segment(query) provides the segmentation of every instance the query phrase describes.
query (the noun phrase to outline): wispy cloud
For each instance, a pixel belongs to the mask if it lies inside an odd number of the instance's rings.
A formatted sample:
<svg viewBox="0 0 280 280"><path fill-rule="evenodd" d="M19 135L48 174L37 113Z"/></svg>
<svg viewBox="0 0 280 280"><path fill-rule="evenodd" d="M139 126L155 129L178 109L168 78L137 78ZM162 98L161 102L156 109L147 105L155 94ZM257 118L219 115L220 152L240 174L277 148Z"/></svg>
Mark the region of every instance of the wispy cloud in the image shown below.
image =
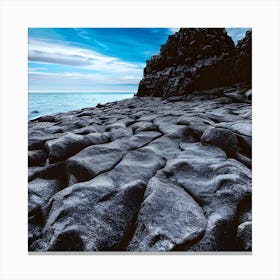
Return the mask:
<svg viewBox="0 0 280 280"><path fill-rule="evenodd" d="M30 39L29 44L29 61L33 62L64 65L76 67L79 70L85 70L98 71L99 74L85 74L81 72L53 73L49 72L47 73L39 71L39 69L30 68L29 77L31 80L38 79L72 79L89 80L91 79L98 83L133 83L137 84L142 76L142 70L144 65L141 63L132 63L124 61L116 57L108 56L102 54L89 49L68 45L63 42L33 39Z"/></svg>
<svg viewBox="0 0 280 280"><path fill-rule="evenodd" d="M100 46L105 50L108 50L110 48L108 46L96 40L94 40L95 43Z"/></svg>
<svg viewBox="0 0 280 280"><path fill-rule="evenodd" d="M58 80L62 82L62 83L68 80L77 80L81 82L86 82L84 81L91 82L97 84L102 84L106 83L111 84L138 84L140 78L134 75L121 75L117 77L114 75L106 75L94 73L92 74L85 74L77 72L66 72L62 73L62 72L58 73L50 72L44 72L36 71L35 69L31 68L30 67L29 74L29 79L32 80L41 80L50 81Z"/></svg>
<svg viewBox="0 0 280 280"><path fill-rule="evenodd" d="M66 55L59 53L50 53L42 51L36 50L30 50L29 53L29 61L38 62L52 63L59 64L74 66L90 65L92 60L94 59L92 59L77 55Z"/></svg>
<svg viewBox="0 0 280 280"><path fill-rule="evenodd" d="M73 66L80 65L86 65L90 64L90 61L98 60L106 62L111 62L118 59L117 58L106 56L92 50L74 46L72 46L60 41L51 41L43 39L29 39L29 61L37 61L69 65L73 62Z"/></svg>
<svg viewBox="0 0 280 280"><path fill-rule="evenodd" d="M78 36L82 38L87 40L90 39L88 32L83 29L75 28L74 29L77 33Z"/></svg>

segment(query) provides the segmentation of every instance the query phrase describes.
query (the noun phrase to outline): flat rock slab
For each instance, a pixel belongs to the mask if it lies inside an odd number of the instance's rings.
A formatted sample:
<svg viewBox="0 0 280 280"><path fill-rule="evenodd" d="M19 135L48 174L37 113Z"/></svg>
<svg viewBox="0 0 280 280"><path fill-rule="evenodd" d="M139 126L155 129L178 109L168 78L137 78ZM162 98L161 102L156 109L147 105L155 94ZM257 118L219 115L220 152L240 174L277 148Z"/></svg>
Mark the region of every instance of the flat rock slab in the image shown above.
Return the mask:
<svg viewBox="0 0 280 280"><path fill-rule="evenodd" d="M94 108L89 108L45 117L29 122L29 141L28 145L29 165L28 205L29 209L29 251L133 251L146 252L169 251L218 251L251 250L250 228L248 224L251 211L250 199L251 195L251 105L249 101L236 101L224 96L222 88L212 92L194 93L188 96L178 96L164 100L154 97L138 97L100 105ZM248 89L238 90L245 93Z"/></svg>

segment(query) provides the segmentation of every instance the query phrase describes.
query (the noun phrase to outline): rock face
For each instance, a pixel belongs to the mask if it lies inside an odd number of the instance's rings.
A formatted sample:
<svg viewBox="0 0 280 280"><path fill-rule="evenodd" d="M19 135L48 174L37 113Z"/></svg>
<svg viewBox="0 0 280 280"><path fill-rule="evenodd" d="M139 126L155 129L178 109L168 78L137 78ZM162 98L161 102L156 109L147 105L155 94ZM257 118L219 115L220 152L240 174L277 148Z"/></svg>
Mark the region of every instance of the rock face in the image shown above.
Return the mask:
<svg viewBox="0 0 280 280"><path fill-rule="evenodd" d="M182 97L172 97L164 100L153 97L139 97L106 104L100 107L56 115L55 119L39 119L29 122L29 175L29 250L34 251L145 251L210 251L251 250L250 222L251 170L251 103L225 96L229 92L244 92L243 88L226 88L218 95L208 90L202 95L192 94ZM80 128L80 123L84 123L84 128Z"/></svg>
<svg viewBox="0 0 280 280"><path fill-rule="evenodd" d="M245 38L238 43L236 47L224 28L182 28L174 35L170 35L166 44L161 46L160 54L154 56L148 61L144 70L144 78L140 81L137 96L159 96L164 97L174 95L182 95L193 91L209 89L228 86L238 83L242 83L251 84L251 32L248 31Z"/></svg>
<svg viewBox="0 0 280 280"><path fill-rule="evenodd" d="M251 171L252 121L250 76L251 46L251 34L247 33L245 38L236 47L223 29L204 29L182 29L168 40L167 44L162 47L160 56L151 59L144 71L145 75L139 86L138 96L133 98L51 116L44 116L29 122L28 161L29 165L28 208L28 238L30 251L129 251L136 252L189 251L252 251Z"/></svg>

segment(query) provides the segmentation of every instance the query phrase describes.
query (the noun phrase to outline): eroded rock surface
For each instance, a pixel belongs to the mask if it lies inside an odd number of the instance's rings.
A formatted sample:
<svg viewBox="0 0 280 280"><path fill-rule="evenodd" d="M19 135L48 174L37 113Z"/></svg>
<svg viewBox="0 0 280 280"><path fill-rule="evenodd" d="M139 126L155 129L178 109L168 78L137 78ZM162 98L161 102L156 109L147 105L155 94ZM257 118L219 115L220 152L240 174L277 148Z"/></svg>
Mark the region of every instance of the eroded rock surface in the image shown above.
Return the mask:
<svg viewBox="0 0 280 280"><path fill-rule="evenodd" d="M229 87L214 95L213 91L162 100L155 97L137 97L117 102L108 103L98 107L56 115L52 118L42 118L29 122L29 250L38 251L100 251L104 250L153 251L170 251L174 250L197 251L250 250L250 206L244 207L251 196L251 169L243 162L251 160L251 103L226 97ZM80 127L82 122L86 128Z"/></svg>

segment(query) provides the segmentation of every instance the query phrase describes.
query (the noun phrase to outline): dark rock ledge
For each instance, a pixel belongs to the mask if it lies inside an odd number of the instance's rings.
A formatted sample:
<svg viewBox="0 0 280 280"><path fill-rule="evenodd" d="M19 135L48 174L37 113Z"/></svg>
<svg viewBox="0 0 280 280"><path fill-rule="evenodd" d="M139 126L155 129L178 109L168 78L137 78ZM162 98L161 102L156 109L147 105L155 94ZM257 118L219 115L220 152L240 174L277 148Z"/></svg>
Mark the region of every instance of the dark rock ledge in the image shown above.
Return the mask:
<svg viewBox="0 0 280 280"><path fill-rule="evenodd" d="M252 141L251 122L251 85L247 82L234 80L234 83L209 89L195 89L180 96L177 90L175 95L165 97L139 96L126 100L104 104L97 107L42 117L29 122L28 160L29 164L28 211L29 251L139 251L143 252L160 251L238 251L251 250L251 228L252 224L251 203L251 145ZM225 38L220 51L234 48L226 34L222 33Z"/></svg>

